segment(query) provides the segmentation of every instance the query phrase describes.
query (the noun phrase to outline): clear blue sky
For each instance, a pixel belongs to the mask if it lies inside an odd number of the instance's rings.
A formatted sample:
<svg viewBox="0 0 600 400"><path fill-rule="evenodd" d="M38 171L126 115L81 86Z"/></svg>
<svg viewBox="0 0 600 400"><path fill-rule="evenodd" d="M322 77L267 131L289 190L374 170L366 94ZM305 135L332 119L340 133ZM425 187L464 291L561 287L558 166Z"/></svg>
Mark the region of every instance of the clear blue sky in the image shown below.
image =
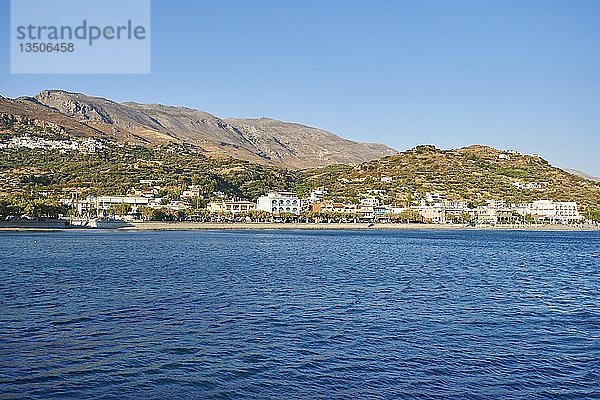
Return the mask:
<svg viewBox="0 0 600 400"><path fill-rule="evenodd" d="M9 0L0 0L1 53L0 94L11 97L34 94L45 88L60 88L123 101L155 102L195 107L222 117L269 117L321 127L353 140L382 142L400 150L427 143L446 149L478 143L530 153L538 152L557 166L576 168L600 176L600 0L476 0L364 1L342 0L262 1L198 1L154 0L152 4L152 73L148 75L10 75L8 52Z"/></svg>

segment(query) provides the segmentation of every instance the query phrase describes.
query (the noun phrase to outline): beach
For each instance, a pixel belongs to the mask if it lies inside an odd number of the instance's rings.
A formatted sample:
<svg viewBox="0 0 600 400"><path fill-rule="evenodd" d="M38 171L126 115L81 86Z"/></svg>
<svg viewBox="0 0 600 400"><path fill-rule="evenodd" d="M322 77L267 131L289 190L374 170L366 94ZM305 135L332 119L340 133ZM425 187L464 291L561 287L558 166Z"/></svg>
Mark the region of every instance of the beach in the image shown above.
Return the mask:
<svg viewBox="0 0 600 400"><path fill-rule="evenodd" d="M180 221L163 222L157 221L147 221L143 222L128 222L126 226L98 228L85 228L74 226L60 226L27 224L22 226L14 225L0 226L0 231L78 231L101 230L106 229L128 231L176 231L199 230L330 230L456 230L513 230L536 231L600 231L600 226L596 225L533 224L529 225L510 225L506 224L492 225L479 225L473 226L461 224L429 224L407 223L285 223L263 222L234 222L228 223Z"/></svg>
<svg viewBox="0 0 600 400"><path fill-rule="evenodd" d="M185 221L181 222L132 222L130 227L120 228L126 230L533 230L537 231L544 230L557 230L576 231L580 230L591 231L600 230L600 226L586 225L560 225L556 224L516 225L487 225L467 226L463 224L424 224L360 223L279 223L267 222L245 223L220 223L190 222Z"/></svg>

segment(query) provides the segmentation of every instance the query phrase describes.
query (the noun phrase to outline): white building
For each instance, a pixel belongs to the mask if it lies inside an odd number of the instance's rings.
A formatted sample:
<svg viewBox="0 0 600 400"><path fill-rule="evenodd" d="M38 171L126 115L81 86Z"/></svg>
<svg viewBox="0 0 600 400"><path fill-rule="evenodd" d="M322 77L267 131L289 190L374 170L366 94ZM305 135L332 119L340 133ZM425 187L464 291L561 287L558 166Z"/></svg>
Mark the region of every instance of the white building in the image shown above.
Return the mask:
<svg viewBox="0 0 600 400"><path fill-rule="evenodd" d="M372 197L368 198L364 198L360 200L360 205L366 207L376 207L381 205L379 204L381 204L379 199Z"/></svg>
<svg viewBox="0 0 600 400"><path fill-rule="evenodd" d="M513 209L521 215L530 215L537 220L544 222L566 224L580 221L584 218L579 214L576 202L556 202L549 200L539 200L531 203L523 204L517 206L513 206Z"/></svg>
<svg viewBox="0 0 600 400"><path fill-rule="evenodd" d="M556 202L549 200L539 200L531 203L531 214L538 217L538 219L553 223L569 223L576 222L582 219L582 216L579 214L576 202Z"/></svg>
<svg viewBox="0 0 600 400"><path fill-rule="evenodd" d="M408 210L408 208L403 207L399 207L393 206L391 207L390 208L390 213L395 214L400 214Z"/></svg>
<svg viewBox="0 0 600 400"><path fill-rule="evenodd" d="M501 200L486 200L487 208L494 209L501 209L506 208L506 204L505 201Z"/></svg>
<svg viewBox="0 0 600 400"><path fill-rule="evenodd" d="M498 216L499 210L497 207L489 206L481 206L476 208L475 212L477 224L489 224L496 225L499 219Z"/></svg>
<svg viewBox="0 0 600 400"><path fill-rule="evenodd" d="M540 183L536 182L529 182L525 183L521 182L513 182L512 185L520 189L527 190L539 189L543 186Z"/></svg>
<svg viewBox="0 0 600 400"><path fill-rule="evenodd" d="M316 189L311 192L308 203L311 204L322 201L325 196L327 195L327 191L323 189Z"/></svg>
<svg viewBox="0 0 600 400"><path fill-rule="evenodd" d="M380 200L374 197L368 197L360 200L360 202L357 207L357 212L361 219L369 220L373 219L377 216L381 216L387 213L388 207L386 206L382 206Z"/></svg>
<svg viewBox="0 0 600 400"><path fill-rule="evenodd" d="M298 215L300 213L301 205L300 200L295 193L287 192L271 192L266 195L258 198L256 208L260 210L266 211L272 214L291 213Z"/></svg>
<svg viewBox="0 0 600 400"><path fill-rule="evenodd" d="M190 205L182 201L171 200L166 202L159 198L152 201L147 205L150 207L156 209L167 209L175 211L181 211L186 210L191 208Z"/></svg>
<svg viewBox="0 0 600 400"><path fill-rule="evenodd" d="M442 203L445 208L453 210L464 211L468 209L468 204L466 201L458 200L444 200Z"/></svg>
<svg viewBox="0 0 600 400"><path fill-rule="evenodd" d="M426 192L424 200L426 201L426 203L432 204L441 203L445 198L442 194L431 192Z"/></svg>
<svg viewBox="0 0 600 400"><path fill-rule="evenodd" d="M98 216L104 216L108 213L105 212L112 206L122 204L126 204L130 206L132 213L138 213L141 206L148 206L150 202L150 199L146 197L136 196L100 196L93 199L95 200L96 212Z"/></svg>
<svg viewBox="0 0 600 400"><path fill-rule="evenodd" d="M149 199L147 197L135 196L100 196L95 199L96 201L97 208L102 209L107 209L111 206L120 204L139 205L146 205L149 203Z"/></svg>
<svg viewBox="0 0 600 400"><path fill-rule="evenodd" d="M202 187L198 185L191 185L189 186L188 186L187 190L183 191L181 195L181 198L202 198Z"/></svg>

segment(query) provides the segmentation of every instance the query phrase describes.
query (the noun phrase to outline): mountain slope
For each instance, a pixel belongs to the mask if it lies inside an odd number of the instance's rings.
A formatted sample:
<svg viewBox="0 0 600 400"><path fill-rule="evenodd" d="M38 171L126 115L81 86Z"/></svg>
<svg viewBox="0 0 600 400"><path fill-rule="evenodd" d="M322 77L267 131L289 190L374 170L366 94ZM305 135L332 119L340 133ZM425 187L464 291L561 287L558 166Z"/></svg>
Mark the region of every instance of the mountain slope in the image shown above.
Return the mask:
<svg viewBox="0 0 600 400"><path fill-rule="evenodd" d="M103 136L102 132L88 126L70 118L56 110L39 103L33 98L27 98L11 99L0 97L0 115L4 124L8 127L23 125L31 125L36 126L40 129L48 128L53 129L58 133L74 136L97 137Z"/></svg>
<svg viewBox="0 0 600 400"><path fill-rule="evenodd" d="M162 188L158 195L177 200L188 185L197 185L202 188L203 197L210 198L215 191L221 191L229 196L255 199L267 191L275 189L287 189L293 173L276 167L228 158L205 157L200 154L190 152L183 148L176 152L167 151L172 147L159 146L152 148L130 145L118 145L108 142L98 147L94 152L68 151L58 151L54 149L25 147L5 149L0 148L0 201L4 196L29 201L33 198L68 198L79 192L82 198L88 195L123 195L133 187L151 190L156 184Z"/></svg>
<svg viewBox="0 0 600 400"><path fill-rule="evenodd" d="M296 164L302 164L302 158L308 156L317 161L319 165L344 164L357 164L369 159L395 154L397 152L384 145L369 143L360 143L347 140L323 130L309 127L300 124L288 123L266 118L258 119L226 119L225 122L231 126L247 140L257 147L263 149L270 159L287 159Z"/></svg>
<svg viewBox="0 0 600 400"><path fill-rule="evenodd" d="M578 170L565 168L564 170L567 172L580 177L590 180L598 182L600 182L600 177L596 177L586 173Z"/></svg>
<svg viewBox="0 0 600 400"><path fill-rule="evenodd" d="M31 98L22 98L14 101L36 103L73 120L70 124L81 127L82 134L87 136L89 129L120 141L129 140L150 146L170 143L190 145L204 154L215 156L227 156L289 168L302 168L324 166L336 163L349 163L354 164L397 153L386 145L355 142L343 139L329 132L297 124L265 119L234 119L224 120L205 112L188 108L168 106L157 104L119 103L106 99L58 90L46 90ZM0 113L4 113L4 107L1 102ZM37 115L38 119L43 119L45 115Z"/></svg>
<svg viewBox="0 0 600 400"><path fill-rule="evenodd" d="M353 167L333 166L321 169L314 169L299 172L299 178L296 182L296 187L299 192L307 192L312 188L322 186L327 187L331 198L356 198L370 189L385 190L385 202L393 204L405 205L429 192L444 194L449 199L464 200L477 204L484 204L487 199L504 200L509 203L520 203L543 199L550 199L558 201L577 201L581 206L589 208L600 208L600 183L574 175L552 166L548 162L537 156L532 156L498 150L485 146L476 145L454 150L439 150L432 146L420 146L396 155L364 163ZM382 182L381 177L391 178L391 182Z"/></svg>
<svg viewBox="0 0 600 400"><path fill-rule="evenodd" d="M348 141L323 130L267 119L222 119L198 110L153 104L117 103L110 100L59 91L44 91L35 98L0 99L0 149L3 145L0 187L8 193L28 192L50 188L54 194L72 188L93 194L103 190L116 194L123 183L132 185L136 182L111 172L109 185L102 174L113 169L104 161L115 158L127 177L143 177L150 179L155 175L175 186L168 188L175 192L180 189L176 184L192 175L199 181L229 182L229 178L212 179L227 170L235 183L221 185L226 193L249 195L243 187L243 173L238 173L240 160L231 160L228 156L262 165L246 165L241 169L258 171L254 182L275 180L271 176L285 176L277 186L304 194L317 187L326 187L331 198L355 201L373 189L386 191L383 200L388 204L407 205L428 192L440 193L451 199L461 199L477 204L493 199L516 203L542 199L574 201L590 209L600 209L600 183L559 169L537 156L528 156L477 145L455 150L439 150L432 146L420 146L411 150L377 159L377 155L396 153L385 146ZM77 155L82 164L75 170L62 161L47 163L56 157L55 153L70 154L68 137L101 139L97 147L103 150L87 155ZM62 142L62 151L29 149L19 143L23 134ZM204 167L213 163L202 155L218 156L219 167ZM323 166L329 166L286 173L284 169ZM254 184L253 196L270 187ZM187 162L201 164L184 170L177 166ZM173 155L168 166L161 166L166 155ZM155 172L149 165L159 165Z"/></svg>

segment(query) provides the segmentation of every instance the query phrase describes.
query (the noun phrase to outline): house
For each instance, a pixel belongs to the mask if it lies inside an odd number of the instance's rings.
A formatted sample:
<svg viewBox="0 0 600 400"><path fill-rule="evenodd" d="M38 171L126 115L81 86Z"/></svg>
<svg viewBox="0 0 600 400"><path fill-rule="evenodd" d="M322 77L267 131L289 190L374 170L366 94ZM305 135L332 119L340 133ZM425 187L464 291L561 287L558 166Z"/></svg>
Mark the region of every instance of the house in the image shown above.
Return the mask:
<svg viewBox="0 0 600 400"><path fill-rule="evenodd" d="M444 196L442 194L438 193L430 192L426 192L425 197L425 201L428 203L439 203L443 201L444 200Z"/></svg>
<svg viewBox="0 0 600 400"><path fill-rule="evenodd" d="M495 209L499 209L506 208L506 204L505 201L499 200L487 200L486 203L488 208Z"/></svg>
<svg viewBox="0 0 600 400"><path fill-rule="evenodd" d="M207 209L212 212L224 212L234 214L245 213L256 208L256 204L252 202L246 201L242 201L230 200L228 201L224 200L219 201L214 201L208 204Z"/></svg>
<svg viewBox="0 0 600 400"><path fill-rule="evenodd" d="M476 208L476 217L477 223L482 224L487 224L496 225L498 222L498 211L495 207L481 206Z"/></svg>
<svg viewBox="0 0 600 400"><path fill-rule="evenodd" d="M566 224L580 221L584 218L579 214L576 202L556 202L549 200L539 200L531 203L530 208L531 215L536 215L538 220L544 222Z"/></svg>
<svg viewBox="0 0 600 400"><path fill-rule="evenodd" d="M301 204L300 200L295 193L289 192L271 192L258 198L256 205L256 209L265 211L272 214L289 213L298 215L300 212Z"/></svg>
<svg viewBox="0 0 600 400"><path fill-rule="evenodd" d="M94 199L95 204L96 212L99 217L107 215L107 210L114 205L125 204L129 205L131 208L131 213L138 213L140 208L143 206L149 206L150 199L146 197L136 196L99 196Z"/></svg>
<svg viewBox="0 0 600 400"><path fill-rule="evenodd" d="M310 204L312 204L321 201L327 193L327 191L321 188L320 189L316 189L311 192L309 199L308 199Z"/></svg>
<svg viewBox="0 0 600 400"><path fill-rule="evenodd" d="M417 210L419 214L425 222L434 223L446 223L446 209L443 205L439 204L438 205L428 206L416 206L410 208Z"/></svg>
<svg viewBox="0 0 600 400"><path fill-rule="evenodd" d="M359 218L367 220L371 220L376 218L376 216L382 216L388 212L388 206L382 206L380 200L376 198L371 197L361 199L359 204L357 206L356 211L359 215Z"/></svg>
<svg viewBox="0 0 600 400"><path fill-rule="evenodd" d="M181 194L181 198L202 198L202 187L198 185L191 185Z"/></svg>
<svg viewBox="0 0 600 400"><path fill-rule="evenodd" d="M521 182L513 182L512 185L520 189L529 190L538 189L542 187L541 183L535 182L529 182L525 183Z"/></svg>
<svg viewBox="0 0 600 400"><path fill-rule="evenodd" d="M380 200L376 198L372 197L368 197L370 198L364 198L360 200L360 205L366 207L375 207L380 205Z"/></svg>
<svg viewBox="0 0 600 400"><path fill-rule="evenodd" d="M153 189L138 189L134 187L130 188L127 194L127 195L132 196L145 197L150 198L154 198L155 194L157 194L157 191Z"/></svg>
<svg viewBox="0 0 600 400"><path fill-rule="evenodd" d="M378 206L374 206L373 209L373 213L374 217L379 218L381 218L388 214L390 210L388 206L384 205L380 205Z"/></svg>
<svg viewBox="0 0 600 400"><path fill-rule="evenodd" d="M181 211L186 210L191 208L190 205L182 201L171 200L167 202L162 199L156 199L149 203L148 206L155 209L168 209L174 211Z"/></svg>
<svg viewBox="0 0 600 400"><path fill-rule="evenodd" d="M324 201L312 204L311 211L316 213L337 212L345 212L346 207L344 203L338 203L331 201Z"/></svg>

